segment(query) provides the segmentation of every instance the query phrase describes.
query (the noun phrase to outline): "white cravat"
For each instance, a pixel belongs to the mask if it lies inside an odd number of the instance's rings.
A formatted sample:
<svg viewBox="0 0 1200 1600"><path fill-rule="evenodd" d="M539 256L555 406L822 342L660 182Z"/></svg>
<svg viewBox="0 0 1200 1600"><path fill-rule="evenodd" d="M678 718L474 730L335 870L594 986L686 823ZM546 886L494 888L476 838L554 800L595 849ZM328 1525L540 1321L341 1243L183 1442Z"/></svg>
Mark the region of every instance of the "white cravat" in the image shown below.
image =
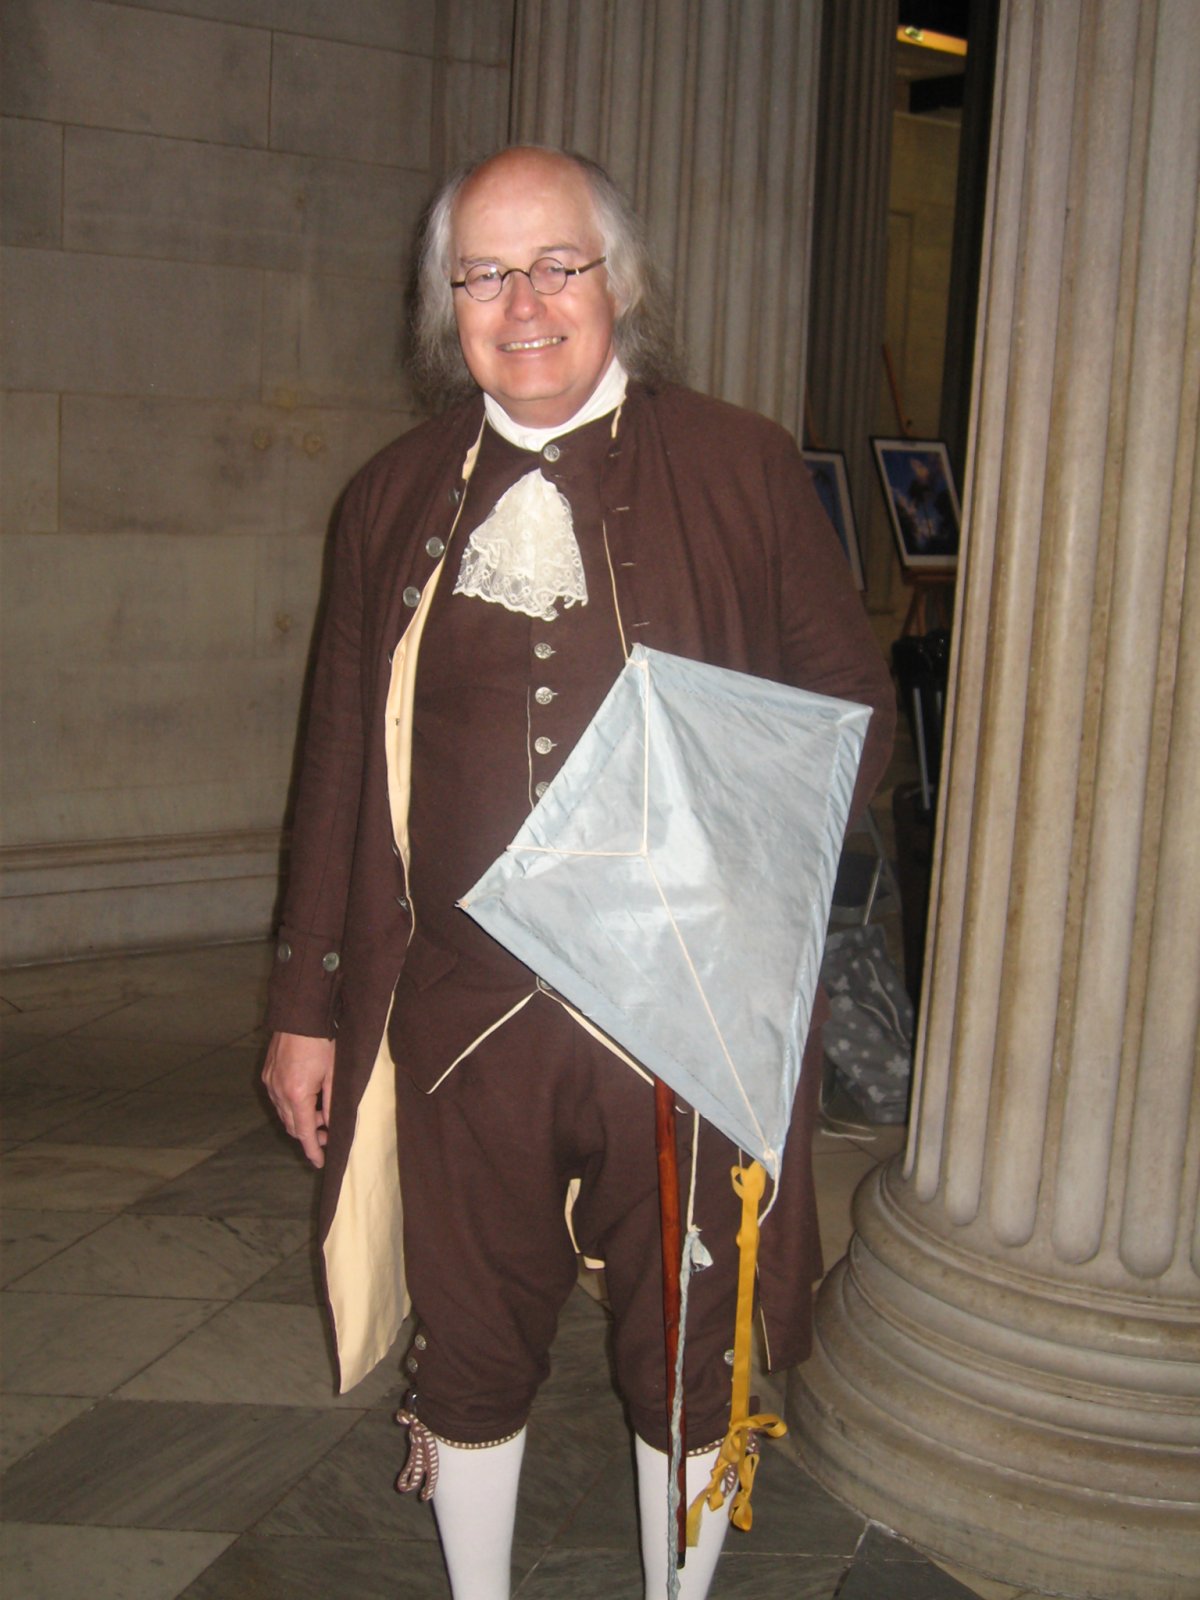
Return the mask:
<svg viewBox="0 0 1200 1600"><path fill-rule="evenodd" d="M508 610L547 620L557 617L556 600L566 607L587 603L586 581L568 500L535 467L505 493L484 521L470 535L453 593L501 604ZM623 402L628 376L615 356L598 386L581 409L560 425L539 429L526 428L515 422L491 396L484 396L488 423L508 441L528 451L540 451L546 444L615 410Z"/></svg>
<svg viewBox="0 0 1200 1600"><path fill-rule="evenodd" d="M562 423L546 428L528 428L514 421L498 402L490 394L484 397L485 411L489 424L508 441L524 449L538 452L549 442L615 410L624 400L628 378L618 358L614 356L592 395L574 415Z"/></svg>

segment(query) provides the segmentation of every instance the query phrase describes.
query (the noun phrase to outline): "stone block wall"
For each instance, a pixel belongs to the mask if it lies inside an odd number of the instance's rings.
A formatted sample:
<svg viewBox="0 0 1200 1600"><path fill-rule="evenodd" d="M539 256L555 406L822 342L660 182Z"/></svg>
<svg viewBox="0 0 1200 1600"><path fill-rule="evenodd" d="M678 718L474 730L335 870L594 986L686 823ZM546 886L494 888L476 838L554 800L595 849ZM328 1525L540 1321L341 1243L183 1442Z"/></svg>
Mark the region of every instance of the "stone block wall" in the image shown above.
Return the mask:
<svg viewBox="0 0 1200 1600"><path fill-rule="evenodd" d="M508 117L512 0L3 0L2 146L0 559L3 569L3 842L0 853L4 962L262 934L272 919L298 718L330 516L352 470L416 419L401 365L402 297L414 225L429 193L449 165L504 141Z"/></svg>

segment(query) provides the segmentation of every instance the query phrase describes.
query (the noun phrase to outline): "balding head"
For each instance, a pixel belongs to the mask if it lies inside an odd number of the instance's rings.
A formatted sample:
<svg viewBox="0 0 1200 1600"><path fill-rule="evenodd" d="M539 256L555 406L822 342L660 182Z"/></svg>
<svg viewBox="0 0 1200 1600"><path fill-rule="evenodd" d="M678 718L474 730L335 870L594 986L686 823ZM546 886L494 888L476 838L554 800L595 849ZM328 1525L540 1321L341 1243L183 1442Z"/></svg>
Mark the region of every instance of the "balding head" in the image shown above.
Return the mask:
<svg viewBox="0 0 1200 1600"><path fill-rule="evenodd" d="M596 390L613 358L613 333L617 304L607 279L603 238L591 190L578 166L560 154L521 148L505 151L476 170L460 188L452 206L450 267L459 340L466 363L477 384L523 427L558 427L576 414Z"/></svg>
<svg viewBox="0 0 1200 1600"><path fill-rule="evenodd" d="M444 403L471 392L474 386L459 345L455 303L465 291L450 291L449 282L462 274L453 257L468 242L458 237L465 203L473 224L485 213L498 223L518 196L556 197L579 222L586 215L588 227L580 234L596 240L596 253L606 256L604 267L590 275L601 279L615 314L611 340L629 375L654 387L679 376L670 319L651 265L639 221L603 170L585 157L544 147L520 146L508 148L454 175L431 205L422 231L413 332L414 372L428 399ZM532 258L499 262L500 267L530 267ZM587 279L571 280L581 288Z"/></svg>

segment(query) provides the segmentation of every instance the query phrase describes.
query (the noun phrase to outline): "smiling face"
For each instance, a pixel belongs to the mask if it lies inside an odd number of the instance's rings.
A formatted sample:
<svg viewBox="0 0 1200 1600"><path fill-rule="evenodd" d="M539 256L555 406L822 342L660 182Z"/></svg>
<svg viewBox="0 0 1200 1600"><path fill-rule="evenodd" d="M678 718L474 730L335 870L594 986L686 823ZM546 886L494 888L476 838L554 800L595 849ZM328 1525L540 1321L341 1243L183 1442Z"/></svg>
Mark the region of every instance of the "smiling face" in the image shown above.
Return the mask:
<svg viewBox="0 0 1200 1600"><path fill-rule="evenodd" d="M618 309L610 292L604 266L568 280L561 293L547 298L535 293L523 271L511 274L495 301L474 302L462 288L453 293L462 352L473 378L519 425L537 428L556 426L574 416L595 390L613 357L613 325ZM563 157L529 149L504 152L480 169L466 182L454 206L450 271L457 280L476 262L526 269L541 256L553 256L569 268L583 266L605 252L587 181L578 167Z"/></svg>

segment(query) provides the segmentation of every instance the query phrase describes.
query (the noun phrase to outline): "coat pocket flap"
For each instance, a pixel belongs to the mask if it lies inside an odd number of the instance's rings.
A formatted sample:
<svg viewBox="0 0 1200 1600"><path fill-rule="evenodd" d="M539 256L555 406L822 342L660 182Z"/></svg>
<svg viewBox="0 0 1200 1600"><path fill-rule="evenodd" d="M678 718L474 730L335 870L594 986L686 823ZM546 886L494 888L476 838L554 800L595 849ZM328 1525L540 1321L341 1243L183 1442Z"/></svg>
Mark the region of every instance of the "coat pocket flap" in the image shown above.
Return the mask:
<svg viewBox="0 0 1200 1600"><path fill-rule="evenodd" d="M459 962L458 952L423 934L415 929L408 947L402 972L402 981L406 981L419 992L424 992L452 972Z"/></svg>

